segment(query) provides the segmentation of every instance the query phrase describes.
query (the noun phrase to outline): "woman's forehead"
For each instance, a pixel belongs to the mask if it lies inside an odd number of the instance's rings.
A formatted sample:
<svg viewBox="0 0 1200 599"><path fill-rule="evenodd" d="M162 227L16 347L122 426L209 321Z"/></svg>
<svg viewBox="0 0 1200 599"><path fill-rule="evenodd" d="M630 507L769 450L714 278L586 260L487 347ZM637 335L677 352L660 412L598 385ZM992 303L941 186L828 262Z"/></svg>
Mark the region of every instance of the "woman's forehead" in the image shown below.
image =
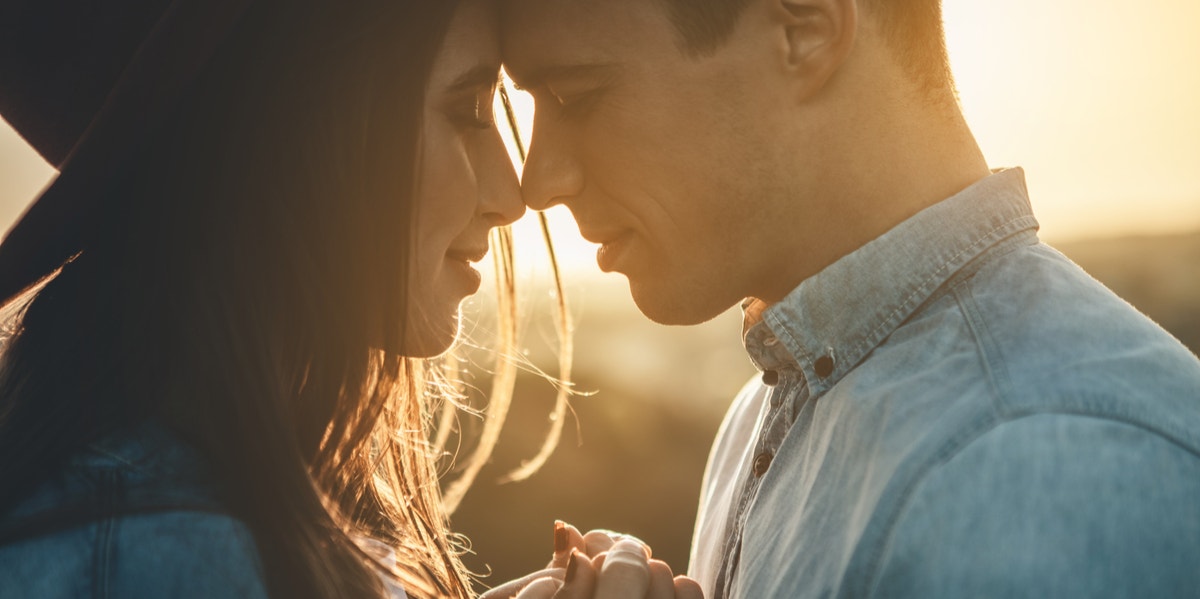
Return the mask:
<svg viewBox="0 0 1200 599"><path fill-rule="evenodd" d="M434 86L448 87L462 84L465 78L478 78L484 70L489 83L495 81L500 65L499 28L496 3L492 0L463 0L456 10L434 64L432 78Z"/></svg>

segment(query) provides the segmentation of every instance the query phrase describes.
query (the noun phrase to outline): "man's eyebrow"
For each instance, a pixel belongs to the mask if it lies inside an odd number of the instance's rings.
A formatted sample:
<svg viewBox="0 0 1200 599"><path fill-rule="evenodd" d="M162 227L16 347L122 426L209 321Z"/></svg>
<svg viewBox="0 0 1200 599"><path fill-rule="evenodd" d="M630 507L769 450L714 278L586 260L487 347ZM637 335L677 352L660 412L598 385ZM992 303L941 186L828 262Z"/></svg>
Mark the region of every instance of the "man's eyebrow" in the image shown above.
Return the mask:
<svg viewBox="0 0 1200 599"><path fill-rule="evenodd" d="M469 69L454 79L454 80L447 88L448 93L453 93L485 87L490 87L496 84L499 80L499 65L481 63Z"/></svg>
<svg viewBox="0 0 1200 599"><path fill-rule="evenodd" d="M514 87L519 90L526 91L538 88L550 81L573 78L606 75L610 74L616 69L618 65L607 63L591 63L589 64L550 65L533 69L527 73L513 74L512 70L508 71L513 80Z"/></svg>

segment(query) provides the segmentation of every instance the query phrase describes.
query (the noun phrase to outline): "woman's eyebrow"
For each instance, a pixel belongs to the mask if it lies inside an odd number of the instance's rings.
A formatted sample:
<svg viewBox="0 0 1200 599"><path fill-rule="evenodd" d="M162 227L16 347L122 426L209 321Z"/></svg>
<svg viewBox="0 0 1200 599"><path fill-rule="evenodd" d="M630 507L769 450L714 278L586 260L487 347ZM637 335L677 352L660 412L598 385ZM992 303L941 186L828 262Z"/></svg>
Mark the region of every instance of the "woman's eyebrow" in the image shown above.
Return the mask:
<svg viewBox="0 0 1200 599"><path fill-rule="evenodd" d="M617 69L618 65L607 63L591 63L585 64L551 65L536 68L526 74L518 75L508 71L515 88L522 91L526 91L540 87L548 82L566 79L602 76L609 76Z"/></svg>
<svg viewBox="0 0 1200 599"><path fill-rule="evenodd" d="M448 92L452 93L497 85L500 79L499 65L494 63L489 64L481 63L467 70L454 79L452 83L447 87Z"/></svg>

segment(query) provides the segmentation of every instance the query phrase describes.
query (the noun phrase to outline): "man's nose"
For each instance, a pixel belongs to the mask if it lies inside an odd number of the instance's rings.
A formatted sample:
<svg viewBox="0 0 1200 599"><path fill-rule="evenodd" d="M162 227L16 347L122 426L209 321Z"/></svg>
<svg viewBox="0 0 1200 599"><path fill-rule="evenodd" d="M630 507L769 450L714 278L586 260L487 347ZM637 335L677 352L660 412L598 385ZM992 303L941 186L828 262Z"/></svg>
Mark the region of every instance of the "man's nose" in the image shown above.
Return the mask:
<svg viewBox="0 0 1200 599"><path fill-rule="evenodd" d="M533 133L524 167L521 189L525 204L535 210L544 210L554 205L559 204L581 193L583 185L582 170L570 146L552 120L535 116Z"/></svg>

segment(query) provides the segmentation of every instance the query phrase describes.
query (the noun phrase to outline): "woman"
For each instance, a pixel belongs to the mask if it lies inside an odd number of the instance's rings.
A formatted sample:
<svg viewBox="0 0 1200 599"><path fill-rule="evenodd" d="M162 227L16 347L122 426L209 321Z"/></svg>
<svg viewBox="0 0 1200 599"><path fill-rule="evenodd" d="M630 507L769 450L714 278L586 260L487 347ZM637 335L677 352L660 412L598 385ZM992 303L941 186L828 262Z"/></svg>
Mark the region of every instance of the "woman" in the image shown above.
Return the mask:
<svg viewBox="0 0 1200 599"><path fill-rule="evenodd" d="M524 213L512 167L491 117L500 60L491 1L129 0L104 6L17 0L0 9L0 112L62 173L0 245L0 292L10 326L0 367L0 593L6 597L301 597L470 596L470 580L445 517L490 450L505 407L505 384L492 398L492 415L462 477L441 497L437 473L438 445L428 439L430 407L450 388L429 358L444 353L458 335L459 303L481 284L471 264L485 257L489 232ZM601 581L620 596L642 593L647 581L620 578L651 571L648 557L638 550L614 560L610 575L562 555L535 584L512 583L512 594L589 593ZM502 275L501 308L511 307L511 279ZM510 274L509 249L500 243L500 272Z"/></svg>
<svg viewBox="0 0 1200 599"><path fill-rule="evenodd" d="M442 354L457 337L459 303L481 284L472 264L487 252L488 233L523 214L515 174L490 115L500 62L490 1L128 1L104 14L91 3L79 2L76 16L57 3L17 2L0 10L2 43L60 46L5 54L3 115L63 173L5 241L2 276L10 327L0 379L0 595L28 597L379 597L388 595L469 596L470 582L439 496L435 452L426 439L427 413L444 386L423 358ZM36 74L11 61L51 61L72 50L79 55ZM61 269L39 288L12 295L61 264ZM46 80L58 78L50 102L37 96Z"/></svg>

